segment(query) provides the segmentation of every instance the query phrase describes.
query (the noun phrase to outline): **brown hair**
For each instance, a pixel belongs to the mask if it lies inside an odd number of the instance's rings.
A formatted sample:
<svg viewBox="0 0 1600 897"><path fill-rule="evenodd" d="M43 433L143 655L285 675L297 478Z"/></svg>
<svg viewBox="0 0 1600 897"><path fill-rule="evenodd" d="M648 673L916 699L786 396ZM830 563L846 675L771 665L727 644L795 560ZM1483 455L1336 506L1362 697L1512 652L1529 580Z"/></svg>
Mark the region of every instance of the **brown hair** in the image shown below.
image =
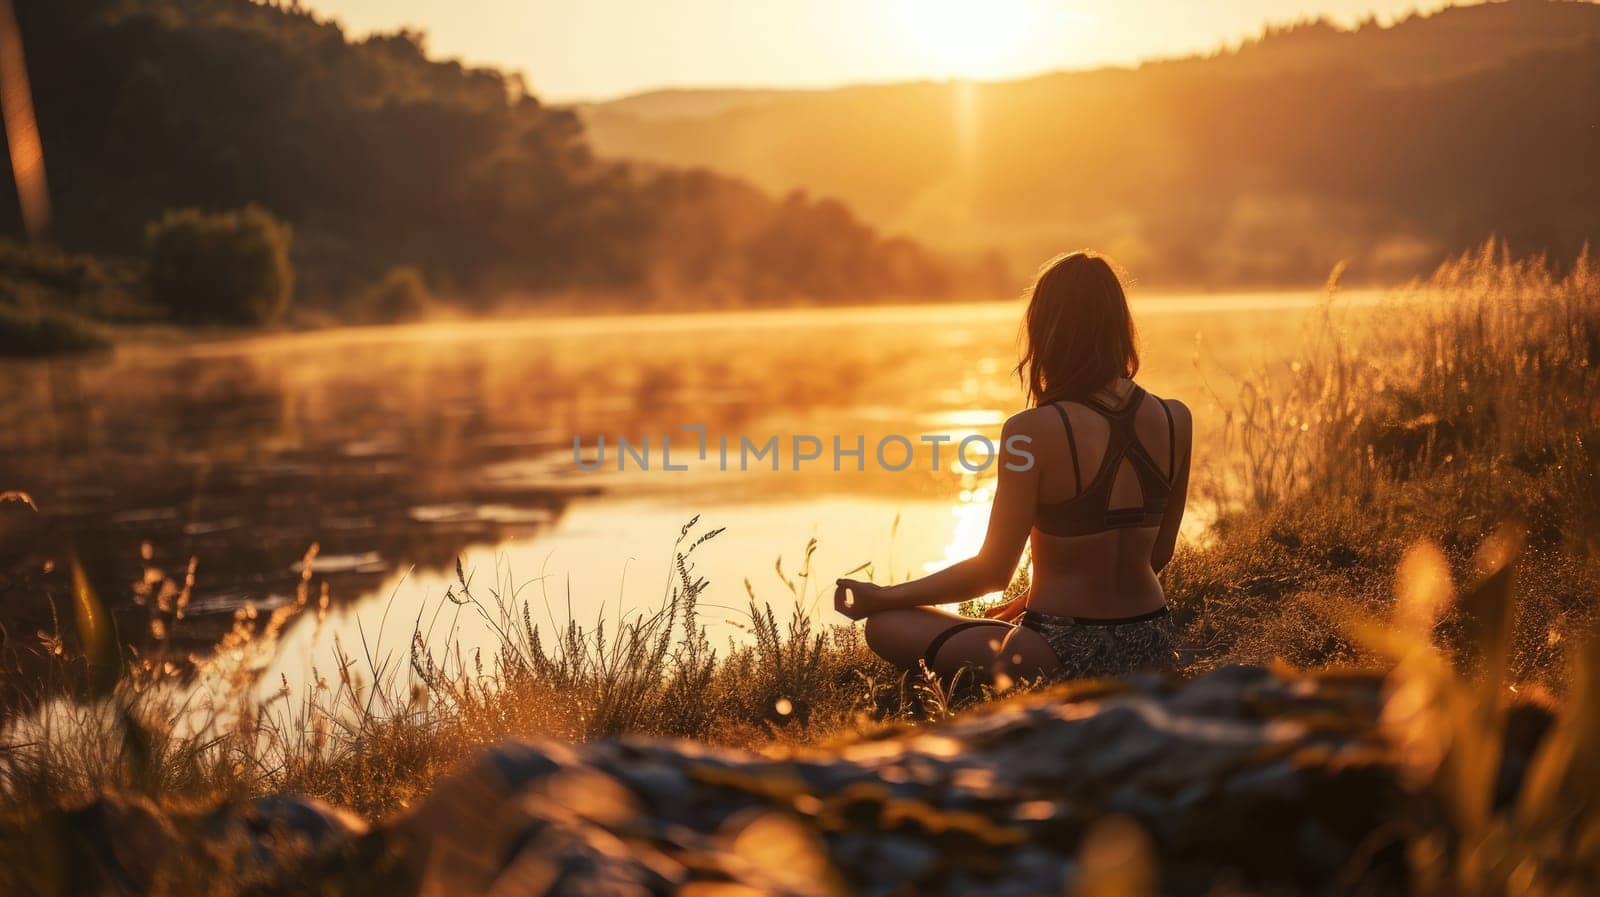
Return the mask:
<svg viewBox="0 0 1600 897"><path fill-rule="evenodd" d="M1121 377L1133 378L1139 368L1135 329L1121 281L1106 257L1087 251L1057 256L1044 266L1034 283L1023 326L1021 359L1016 370L1033 404L1040 406L1063 400L1080 400Z"/></svg>

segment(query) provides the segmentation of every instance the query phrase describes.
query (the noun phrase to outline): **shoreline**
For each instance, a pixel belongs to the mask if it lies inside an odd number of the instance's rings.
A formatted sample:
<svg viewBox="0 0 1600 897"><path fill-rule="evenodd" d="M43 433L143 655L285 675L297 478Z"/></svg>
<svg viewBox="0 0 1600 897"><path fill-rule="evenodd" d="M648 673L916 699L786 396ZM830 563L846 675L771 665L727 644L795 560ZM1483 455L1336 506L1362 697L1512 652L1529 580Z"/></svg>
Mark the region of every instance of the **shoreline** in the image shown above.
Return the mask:
<svg viewBox="0 0 1600 897"><path fill-rule="evenodd" d="M462 342L484 337L503 339L524 335L588 337L619 332L668 335L685 333L778 328L824 329L906 321L924 323L935 313L954 323L991 320L1019 313L1020 298L965 301L940 301L828 306L789 306L669 311L613 309L593 311L529 310L472 316L446 316L414 322L266 328L185 327L169 324L101 325L112 345L102 350L34 356L0 356L0 365L91 357L108 352L142 353L178 348L197 356L224 354L250 343L288 349L311 344L356 346L384 342L411 345ZM1182 292L1136 295L1129 300L1136 312L1166 316L1195 313L1309 310L1328 298L1327 290L1309 288L1301 290ZM1337 308L1368 308L1401 295L1406 286L1337 290L1332 301Z"/></svg>

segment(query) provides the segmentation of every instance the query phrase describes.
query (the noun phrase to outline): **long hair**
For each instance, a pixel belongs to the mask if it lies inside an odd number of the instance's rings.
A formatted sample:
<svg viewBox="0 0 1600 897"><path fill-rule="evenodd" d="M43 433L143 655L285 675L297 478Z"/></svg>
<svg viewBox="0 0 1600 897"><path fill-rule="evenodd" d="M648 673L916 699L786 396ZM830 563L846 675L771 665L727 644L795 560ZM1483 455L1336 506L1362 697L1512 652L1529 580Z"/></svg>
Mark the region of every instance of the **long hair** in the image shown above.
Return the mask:
<svg viewBox="0 0 1600 897"><path fill-rule="evenodd" d="M1106 257L1090 252L1076 252L1056 257L1045 265L1034 283L1023 326L1021 360L1015 369L1035 407L1063 400L1080 400L1122 377L1132 378L1139 369L1136 333L1121 281Z"/></svg>

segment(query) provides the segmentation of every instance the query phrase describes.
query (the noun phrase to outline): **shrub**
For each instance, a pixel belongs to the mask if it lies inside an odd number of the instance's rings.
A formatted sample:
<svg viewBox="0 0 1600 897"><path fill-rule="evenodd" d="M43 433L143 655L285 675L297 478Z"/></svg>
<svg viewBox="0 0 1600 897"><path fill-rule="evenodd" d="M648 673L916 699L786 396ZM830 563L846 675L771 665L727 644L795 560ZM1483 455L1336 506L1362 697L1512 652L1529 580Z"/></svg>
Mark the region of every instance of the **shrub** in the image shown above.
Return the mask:
<svg viewBox="0 0 1600 897"><path fill-rule="evenodd" d="M435 301L421 272L414 267L404 266L391 269L384 278L369 289L359 301L358 314L362 319L382 323L394 323L419 320L435 307Z"/></svg>
<svg viewBox="0 0 1600 897"><path fill-rule="evenodd" d="M263 209L252 206L239 211L211 214L192 209L172 211L147 229L148 282L152 299L167 309L175 320L194 323L264 324L275 320L286 310L292 294L293 274L289 256L291 237L289 228Z"/></svg>

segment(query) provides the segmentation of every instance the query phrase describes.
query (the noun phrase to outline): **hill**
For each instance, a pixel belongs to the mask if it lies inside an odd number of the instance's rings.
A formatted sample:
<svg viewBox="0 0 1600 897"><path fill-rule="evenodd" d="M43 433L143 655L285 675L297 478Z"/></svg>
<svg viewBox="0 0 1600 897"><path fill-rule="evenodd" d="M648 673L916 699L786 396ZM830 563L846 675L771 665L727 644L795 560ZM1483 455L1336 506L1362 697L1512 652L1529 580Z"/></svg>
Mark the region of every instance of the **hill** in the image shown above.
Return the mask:
<svg viewBox="0 0 1600 897"><path fill-rule="evenodd" d="M993 268L963 267L865 225L839 203L795 194L774 197L741 181L708 172L633 165L596 158L574 113L542 104L515 75L430 58L422 34L405 32L352 40L335 24L298 9L239 0L38 0L17 5L55 209L57 239L69 250L137 257L147 224L175 207L219 211L259 205L292 225L300 293L330 305L367 288L396 266L418 267L433 287L467 304L488 305L511 295L600 294L633 303L731 304L985 295L995 284ZM0 188L0 236L21 233L13 184Z"/></svg>
<svg viewBox="0 0 1600 897"><path fill-rule="evenodd" d="M1087 245L1109 250L1147 281L1216 285L1316 283L1342 258L1356 277L1384 280L1428 272L1443 258L1498 233L1519 251L1544 251L1568 259L1600 231L1600 89L1600 5L1564 0L1515 0L1412 16L1386 27L1370 22L1346 31L1321 21L1267 30L1261 37L1213 55L994 83L906 83L818 91L749 93L737 104L716 91L698 108L678 90L666 102L647 96L580 108L595 147L603 154L718 169L775 191L798 188L840 198L874 224L949 250L997 247L1015 264L1031 265L1055 251Z"/></svg>

